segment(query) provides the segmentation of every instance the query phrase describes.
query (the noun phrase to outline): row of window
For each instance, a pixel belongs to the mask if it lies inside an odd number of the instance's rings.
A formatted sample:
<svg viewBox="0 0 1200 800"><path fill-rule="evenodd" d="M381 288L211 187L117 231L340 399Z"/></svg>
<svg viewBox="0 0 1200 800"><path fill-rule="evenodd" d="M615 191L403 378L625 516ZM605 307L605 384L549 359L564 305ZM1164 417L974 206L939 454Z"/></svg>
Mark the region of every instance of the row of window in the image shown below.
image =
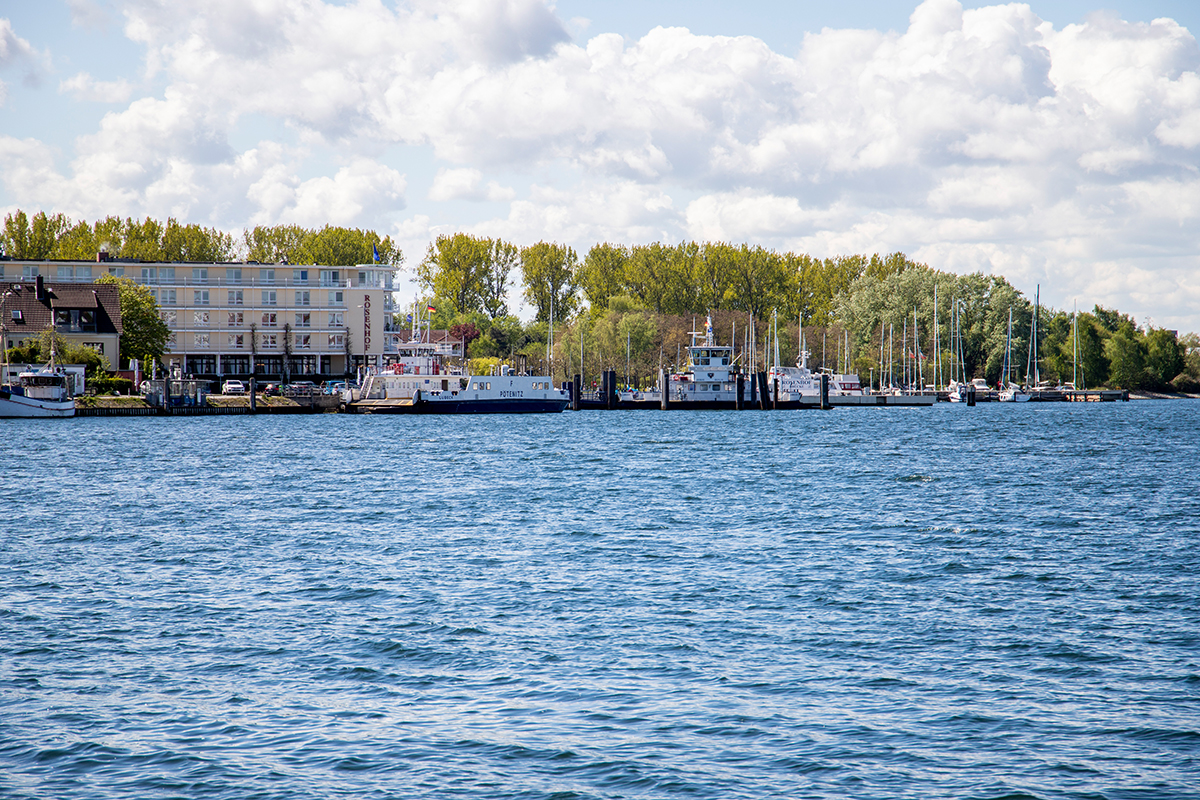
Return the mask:
<svg viewBox="0 0 1200 800"><path fill-rule="evenodd" d="M320 286L338 286L343 277L341 270L324 270L316 271L305 268L292 269L292 284L308 284L311 277L319 276ZM173 267L140 267L140 280L149 283L171 283L176 281L178 271ZM224 270L224 283L236 285L243 282L243 269L239 267L229 267ZM274 284L277 279L275 268L258 268L257 273L257 283L269 285ZM191 283L207 283L209 279L210 267L192 267L191 272ZM113 267L109 270L123 270L123 267ZM63 269L70 270L70 267L60 267L60 274ZM88 269L90 275L90 268L76 268L77 272L81 269Z"/></svg>
<svg viewBox="0 0 1200 800"><path fill-rule="evenodd" d="M192 327L209 326L212 321L212 312L204 310L197 310L192 312ZM245 312L237 311L229 311L227 315L227 327L243 327L245 323ZM262 327L278 327L280 314L276 312L263 312L260 318ZM345 323L345 312L339 311L328 312L328 327L343 327ZM295 327L307 328L312 326L312 312L301 312L294 315ZM178 312L172 309L160 311L161 318L170 328L178 325ZM71 312L59 312L65 314Z"/></svg>
<svg viewBox="0 0 1200 800"><path fill-rule="evenodd" d="M176 289L163 289L158 292L156 297L162 305L176 305ZM245 290L227 290L227 305L245 305ZM193 290L193 306L205 306L210 305L210 290ZM278 292L274 290L261 290L261 306L273 306L278 305ZM312 302L311 292L306 290L294 292L295 306L310 306ZM329 291L328 296L328 305L338 305L344 303L344 291Z"/></svg>
<svg viewBox="0 0 1200 800"><path fill-rule="evenodd" d="M343 280L349 280L349 274L341 270L312 270L304 268L292 269L292 284L307 285L315 277L321 286L339 286ZM142 266L140 270L140 280L144 283L175 283L178 271L173 267L154 267ZM89 281L94 277L92 266L56 265L54 277L60 280ZM358 286L392 289L393 279L391 273L382 273L371 271L358 271ZM224 270L224 283L235 285L241 284L243 280L243 271L241 267L229 267ZM257 284L272 285L277 281L275 268L257 268ZM191 272L191 282L204 284L209 281L210 267L192 267ZM33 280L41 274L40 265L26 264L21 266L23 279ZM126 266L107 267L107 273L117 276L125 275ZM4 266L0 264L0 278L5 277Z"/></svg>
<svg viewBox="0 0 1200 800"><path fill-rule="evenodd" d="M277 349L280 345L280 339L278 334L272 333L267 333L259 335L259 349ZM245 349L248 345L247 334L227 334L227 346L232 349ZM296 334L293 339L293 348L301 350L312 348L312 334ZM211 348L211 334L202 333L193 335L193 345L198 348ZM328 339L328 349L342 349L345 344L344 334L329 334Z"/></svg>

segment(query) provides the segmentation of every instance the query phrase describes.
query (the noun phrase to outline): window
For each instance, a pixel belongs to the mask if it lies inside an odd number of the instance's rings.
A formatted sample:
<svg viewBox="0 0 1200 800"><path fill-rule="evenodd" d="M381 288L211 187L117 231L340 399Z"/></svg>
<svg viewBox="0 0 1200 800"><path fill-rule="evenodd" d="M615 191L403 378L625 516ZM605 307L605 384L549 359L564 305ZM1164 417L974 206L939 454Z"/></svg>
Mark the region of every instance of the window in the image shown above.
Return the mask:
<svg viewBox="0 0 1200 800"><path fill-rule="evenodd" d="M173 305L177 304L177 300L176 289L161 289L158 293L158 298L161 305Z"/></svg>
<svg viewBox="0 0 1200 800"><path fill-rule="evenodd" d="M84 347L91 349L100 354L103 355L105 351L105 347L103 342L82 342Z"/></svg>
<svg viewBox="0 0 1200 800"><path fill-rule="evenodd" d="M270 305L272 306L277 304L277 292L274 290L262 290L262 305Z"/></svg>
<svg viewBox="0 0 1200 800"><path fill-rule="evenodd" d="M274 312L263 312L261 319L262 325L265 327L277 327L277 314Z"/></svg>
<svg viewBox="0 0 1200 800"><path fill-rule="evenodd" d="M157 282L158 277L157 274L157 269L153 267L142 267L140 271L141 273L141 279L143 282L152 283Z"/></svg>
<svg viewBox="0 0 1200 800"><path fill-rule="evenodd" d="M344 312L340 311L329 312L329 327L340 327L344 326Z"/></svg>
<svg viewBox="0 0 1200 800"><path fill-rule="evenodd" d="M120 277L124 275L124 267L119 266L117 267L108 267L108 274L112 275L116 277Z"/></svg>
<svg viewBox="0 0 1200 800"><path fill-rule="evenodd" d="M30 265L24 265L22 268L22 278L31 279L38 277L40 273L38 266Z"/></svg>
<svg viewBox="0 0 1200 800"><path fill-rule="evenodd" d="M262 269L260 272L260 279L263 284L268 285L273 285L275 281L275 270L273 269Z"/></svg>
<svg viewBox="0 0 1200 800"><path fill-rule="evenodd" d="M164 310L160 311L160 315L165 323L169 326L175 326L177 323L177 311L173 310Z"/></svg>
<svg viewBox="0 0 1200 800"><path fill-rule="evenodd" d="M210 312L206 311L193 311L193 324L196 326L207 326L210 321Z"/></svg>
<svg viewBox="0 0 1200 800"><path fill-rule="evenodd" d="M14 322L23 322L23 310L15 309L11 311L11 317Z"/></svg>
<svg viewBox="0 0 1200 800"><path fill-rule="evenodd" d="M56 278L60 280L70 280L74 278L74 267L58 265L56 269Z"/></svg>
<svg viewBox="0 0 1200 800"><path fill-rule="evenodd" d="M194 290L193 295L193 305L209 305L209 290Z"/></svg>
<svg viewBox="0 0 1200 800"><path fill-rule="evenodd" d="M163 283L171 283L175 281L175 268L171 267L163 267L158 270L159 281Z"/></svg>
<svg viewBox="0 0 1200 800"><path fill-rule="evenodd" d="M296 345L298 349L311 349L311 334L300 334L296 336Z"/></svg>
<svg viewBox="0 0 1200 800"><path fill-rule="evenodd" d="M278 335L273 333L269 334L263 334L261 337L262 346L265 348L274 348L278 346Z"/></svg>
<svg viewBox="0 0 1200 800"><path fill-rule="evenodd" d="M206 348L210 347L210 334L206 333L194 334L194 343L197 348Z"/></svg>
<svg viewBox="0 0 1200 800"><path fill-rule="evenodd" d="M340 270L320 270L320 281L322 286L335 286L339 284Z"/></svg>
<svg viewBox="0 0 1200 800"><path fill-rule="evenodd" d="M228 290L228 305L244 305L244 294L243 290Z"/></svg>
<svg viewBox="0 0 1200 800"><path fill-rule="evenodd" d="M226 279L229 284L236 285L241 284L242 278L242 271L240 267L238 268L226 268Z"/></svg>
<svg viewBox="0 0 1200 800"><path fill-rule="evenodd" d="M345 344L345 339L344 334L330 334L328 337L328 348L343 348Z"/></svg>
<svg viewBox="0 0 1200 800"><path fill-rule="evenodd" d="M310 306L310 291L295 291L295 305L300 306Z"/></svg>
<svg viewBox="0 0 1200 800"><path fill-rule="evenodd" d="M295 326L299 328L307 328L311 326L311 313L297 313L295 316Z"/></svg>
<svg viewBox="0 0 1200 800"><path fill-rule="evenodd" d="M75 333L96 331L95 312L89 309L55 309L55 326L61 331Z"/></svg>
<svg viewBox="0 0 1200 800"><path fill-rule="evenodd" d="M228 347L236 349L240 349L244 348L244 334L228 334Z"/></svg>
<svg viewBox="0 0 1200 800"><path fill-rule="evenodd" d="M242 327L244 324L244 312L232 312L228 312L228 327Z"/></svg>
<svg viewBox="0 0 1200 800"><path fill-rule="evenodd" d="M307 284L309 279L309 269L293 269L293 282L299 284Z"/></svg>
<svg viewBox="0 0 1200 800"><path fill-rule="evenodd" d="M208 277L208 269L205 267L192 267L192 281L198 283L207 283Z"/></svg>
<svg viewBox="0 0 1200 800"><path fill-rule="evenodd" d="M344 296L345 292L329 292L329 305L334 306L339 306L346 302Z"/></svg>
<svg viewBox="0 0 1200 800"><path fill-rule="evenodd" d="M358 286L362 287L368 285L368 273L365 271L358 271Z"/></svg>

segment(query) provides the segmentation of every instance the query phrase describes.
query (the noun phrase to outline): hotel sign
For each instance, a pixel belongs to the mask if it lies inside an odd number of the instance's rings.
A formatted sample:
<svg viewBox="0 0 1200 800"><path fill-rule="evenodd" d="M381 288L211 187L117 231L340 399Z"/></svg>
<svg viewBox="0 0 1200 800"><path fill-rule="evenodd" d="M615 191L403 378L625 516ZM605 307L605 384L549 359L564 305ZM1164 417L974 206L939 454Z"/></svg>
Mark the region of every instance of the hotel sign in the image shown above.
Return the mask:
<svg viewBox="0 0 1200 800"><path fill-rule="evenodd" d="M365 354L370 351L371 339L371 333L370 314L371 300L369 294L365 294L363 308L364 316L363 349Z"/></svg>

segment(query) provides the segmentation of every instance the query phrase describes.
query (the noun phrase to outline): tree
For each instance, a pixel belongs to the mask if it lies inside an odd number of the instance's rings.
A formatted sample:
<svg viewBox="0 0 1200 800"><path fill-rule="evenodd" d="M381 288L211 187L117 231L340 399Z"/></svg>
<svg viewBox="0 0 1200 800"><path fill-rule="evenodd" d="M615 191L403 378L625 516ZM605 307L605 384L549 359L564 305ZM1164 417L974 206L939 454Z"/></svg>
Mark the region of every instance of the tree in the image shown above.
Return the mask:
<svg viewBox="0 0 1200 800"><path fill-rule="evenodd" d="M555 320L567 319L575 312L578 302L578 286L576 272L578 264L575 251L567 246L544 242L540 242L520 250L525 299L536 308L536 320L549 320L552 307Z"/></svg>
<svg viewBox="0 0 1200 800"><path fill-rule="evenodd" d="M60 334L47 329L42 332L37 339L30 340L25 345L9 348L7 354L9 363L25 363L32 364L48 361L52 347L52 335L56 362L60 364L77 364L85 366L85 376L91 378L107 372L110 366L105 356L90 347L72 343Z"/></svg>
<svg viewBox="0 0 1200 800"><path fill-rule="evenodd" d="M161 250L166 261L222 262L232 260L235 254L232 235L222 232L215 228L204 228L195 224L181 225L173 218L169 218L161 237Z"/></svg>
<svg viewBox="0 0 1200 800"><path fill-rule="evenodd" d="M604 243L594 245L587 254L578 271L578 279L586 299L592 308L605 308L610 297L623 293L625 286L625 268L629 258L629 250L622 246Z"/></svg>
<svg viewBox="0 0 1200 800"><path fill-rule="evenodd" d="M243 243L246 249L246 260L269 264L284 262L300 263L299 252L307 232L302 227L294 225L280 225L278 226L257 226L251 230L243 230Z"/></svg>
<svg viewBox="0 0 1200 800"><path fill-rule="evenodd" d="M467 322L465 323L458 323L451 326L448 331L451 337L463 340L463 354L466 356L471 343L480 337L481 333L473 323Z"/></svg>
<svg viewBox="0 0 1200 800"><path fill-rule="evenodd" d="M1127 320L1108 341L1104 349L1109 361L1109 380L1114 386L1124 389L1133 389L1142 386L1145 376L1145 349L1137 330Z"/></svg>
<svg viewBox="0 0 1200 800"><path fill-rule="evenodd" d="M422 287L432 291L439 302L437 307L440 313L458 314L480 311L483 307L486 279L491 257L491 241L463 233L458 233L451 236L440 235L430 244L425 257L416 269L418 281Z"/></svg>
<svg viewBox="0 0 1200 800"><path fill-rule="evenodd" d="M493 319L508 315L508 308L505 302L509 277L520 261L520 255L517 247L500 239L489 240L488 259L482 274L482 286L481 297L484 310Z"/></svg>
<svg viewBox="0 0 1200 800"><path fill-rule="evenodd" d="M163 226L157 220L147 217L143 222L136 222L131 219L126 220L124 230L124 242L120 252L120 257L155 262L167 260L162 247Z"/></svg>
<svg viewBox="0 0 1200 800"><path fill-rule="evenodd" d="M115 284L118 289L123 330L120 340L120 358L123 363L131 359L142 359L151 358L161 362L171 334L170 330L161 317L157 302L151 290L137 283L130 278L122 276L102 275L95 282L99 284Z"/></svg>
<svg viewBox="0 0 1200 800"><path fill-rule="evenodd" d="M49 216L40 211L30 220L23 209L6 216L3 234L0 238L4 254L10 257L20 259L46 259L51 257L58 239L70 226L70 222L62 213Z"/></svg>
<svg viewBox="0 0 1200 800"><path fill-rule="evenodd" d="M1152 329L1145 337L1146 354L1145 365L1148 381L1154 388L1165 389L1175 377L1184 371L1185 364L1183 348L1174 331L1163 329Z"/></svg>

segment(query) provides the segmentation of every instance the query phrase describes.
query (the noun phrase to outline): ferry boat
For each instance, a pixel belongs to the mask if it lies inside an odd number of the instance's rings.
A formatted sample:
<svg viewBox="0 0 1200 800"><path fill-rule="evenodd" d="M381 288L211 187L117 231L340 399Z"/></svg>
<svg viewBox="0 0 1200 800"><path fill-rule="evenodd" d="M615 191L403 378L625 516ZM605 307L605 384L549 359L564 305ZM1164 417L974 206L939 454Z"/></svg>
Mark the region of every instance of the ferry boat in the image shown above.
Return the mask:
<svg viewBox="0 0 1200 800"><path fill-rule="evenodd" d="M808 368L807 361L810 352L802 346L795 367L787 367L776 364L768 369L767 376L768 386L775 386L777 380L781 400L794 400L804 397L820 397L821 389L820 374L814 373ZM832 396L834 390L834 384L831 378L829 391Z"/></svg>
<svg viewBox="0 0 1200 800"><path fill-rule="evenodd" d="M472 375L458 366L447 364L437 346L429 341L428 319L418 316L414 322L413 335L410 341L398 344L393 363L381 370L368 369L360 377L361 388L344 390L342 404L346 409L361 413L426 413L449 414L494 413L556 413L564 411L570 400L567 392L554 386L550 376L528 374L525 370L502 365L490 375Z"/></svg>
<svg viewBox="0 0 1200 800"><path fill-rule="evenodd" d="M6 384L0 387L0 417L6 418L73 417L75 413L75 403L71 390L72 376L55 364L52 353L51 362L42 368L18 373L18 379L15 385Z"/></svg>
<svg viewBox="0 0 1200 800"><path fill-rule="evenodd" d="M735 362L733 345L716 345L711 318L707 317L703 341L698 340L702 332L694 330L690 332L692 343L687 349L687 360L683 370L668 375L668 403L696 409L718 409L731 408L736 406L739 369ZM748 386L743 394L750 392Z"/></svg>

